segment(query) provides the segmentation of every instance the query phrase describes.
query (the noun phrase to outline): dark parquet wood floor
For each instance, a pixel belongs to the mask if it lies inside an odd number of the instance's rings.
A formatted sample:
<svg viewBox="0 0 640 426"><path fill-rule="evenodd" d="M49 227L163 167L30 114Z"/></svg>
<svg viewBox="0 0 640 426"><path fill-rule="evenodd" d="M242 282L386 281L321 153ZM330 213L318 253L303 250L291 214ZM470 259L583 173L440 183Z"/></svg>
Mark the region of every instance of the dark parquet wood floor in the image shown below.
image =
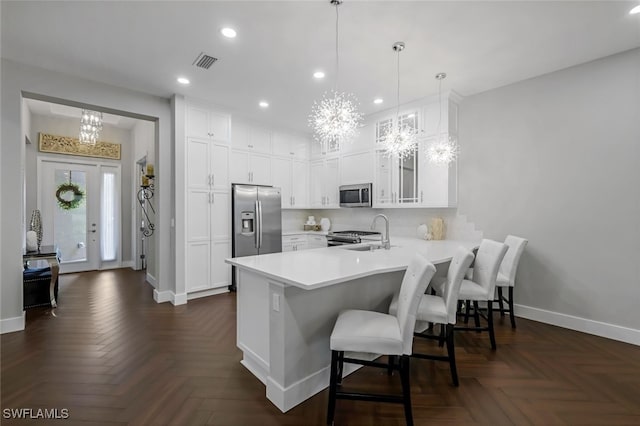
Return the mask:
<svg viewBox="0 0 640 426"><path fill-rule="evenodd" d="M1 335L1 408L67 408L70 418L54 422L67 425L159 424L272 425L324 425L328 393L324 391L284 415L265 399L265 387L240 365L241 354L235 345L235 294L227 294L191 301L186 305L156 304L142 274L127 269L61 276L59 306L54 317L48 308L28 310L26 331ZM491 352L486 334L459 332L456 338L460 388L451 386L447 363L419 360L412 360L412 399L416 424L503 425L587 425L640 424L640 348L518 318L518 330L512 330L507 319L497 321L498 351ZM338 401L335 425L404 425L401 405ZM372 368L364 368L345 379L344 386L382 391L399 389L399 379ZM2 424L24 424L28 422L2 418ZM416 341L423 351L433 342ZM53 424L50 420L31 420L33 424Z"/></svg>

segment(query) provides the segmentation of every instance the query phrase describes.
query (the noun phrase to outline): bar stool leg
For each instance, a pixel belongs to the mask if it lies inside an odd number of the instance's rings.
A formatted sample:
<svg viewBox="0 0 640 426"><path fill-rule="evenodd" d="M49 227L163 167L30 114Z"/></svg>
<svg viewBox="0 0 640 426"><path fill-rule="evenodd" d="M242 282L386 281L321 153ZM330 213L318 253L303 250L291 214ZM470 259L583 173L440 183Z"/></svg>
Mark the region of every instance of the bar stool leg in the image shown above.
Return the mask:
<svg viewBox="0 0 640 426"><path fill-rule="evenodd" d="M494 329L493 318L493 303L489 302L488 305L487 317L488 323L489 335L490 333L491 346L493 350L496 350L497 345L496 344Z"/></svg>
<svg viewBox="0 0 640 426"><path fill-rule="evenodd" d="M334 420L336 400L337 384L337 376L339 352L337 351L332 351L330 374L329 399L327 417L327 425L333 425Z"/></svg>
<svg viewBox="0 0 640 426"><path fill-rule="evenodd" d="M478 328L480 327L480 323L479 306L478 301L474 301L473 303L474 313L474 317L475 327ZM490 305L493 303L489 302L488 301L488 305Z"/></svg>
<svg viewBox="0 0 640 426"><path fill-rule="evenodd" d="M454 339L454 325L450 324L446 324L446 335L447 351L449 360L452 379L454 386L459 386L459 383L455 358Z"/></svg>
<svg viewBox="0 0 640 426"><path fill-rule="evenodd" d="M497 290L498 294L498 298L500 313L501 317L504 317L505 315L503 300L503 296L502 287L498 287Z"/></svg>
<svg viewBox="0 0 640 426"><path fill-rule="evenodd" d="M403 391L404 408L407 426L413 426L413 422L411 402L410 389L410 357L405 355L400 356L401 375L401 379Z"/></svg>
<svg viewBox="0 0 640 426"><path fill-rule="evenodd" d="M516 327L514 311L513 292L513 287L509 287L509 299L508 303L509 307L509 311L511 323L512 328L515 329Z"/></svg>

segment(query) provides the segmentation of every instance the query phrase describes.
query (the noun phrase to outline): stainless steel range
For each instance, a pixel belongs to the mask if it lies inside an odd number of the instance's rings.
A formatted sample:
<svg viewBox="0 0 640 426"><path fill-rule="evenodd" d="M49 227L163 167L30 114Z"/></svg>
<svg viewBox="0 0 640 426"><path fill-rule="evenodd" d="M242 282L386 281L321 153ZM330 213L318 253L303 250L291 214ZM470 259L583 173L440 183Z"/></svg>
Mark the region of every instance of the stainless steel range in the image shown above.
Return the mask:
<svg viewBox="0 0 640 426"><path fill-rule="evenodd" d="M381 241L381 233L374 231L362 231L349 230L345 231L329 232L327 236L327 243L329 247L350 244L357 244L368 241Z"/></svg>

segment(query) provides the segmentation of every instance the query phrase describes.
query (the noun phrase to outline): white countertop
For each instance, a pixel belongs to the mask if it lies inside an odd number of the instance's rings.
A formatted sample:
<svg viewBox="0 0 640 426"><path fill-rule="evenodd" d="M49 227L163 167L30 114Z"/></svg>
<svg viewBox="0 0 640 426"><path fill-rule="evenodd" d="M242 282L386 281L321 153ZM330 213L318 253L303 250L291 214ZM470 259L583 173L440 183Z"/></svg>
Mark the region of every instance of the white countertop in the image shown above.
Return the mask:
<svg viewBox="0 0 640 426"><path fill-rule="evenodd" d="M452 258L456 248L460 245L473 250L480 242L447 240L439 241L427 241L414 238L393 238L391 250L358 251L345 249L344 247L356 248L367 244L363 244L260 255L226 259L226 262L242 269L249 270L286 284L309 290L315 289L359 278L381 273L405 270L412 256L418 251L435 264L447 262Z"/></svg>

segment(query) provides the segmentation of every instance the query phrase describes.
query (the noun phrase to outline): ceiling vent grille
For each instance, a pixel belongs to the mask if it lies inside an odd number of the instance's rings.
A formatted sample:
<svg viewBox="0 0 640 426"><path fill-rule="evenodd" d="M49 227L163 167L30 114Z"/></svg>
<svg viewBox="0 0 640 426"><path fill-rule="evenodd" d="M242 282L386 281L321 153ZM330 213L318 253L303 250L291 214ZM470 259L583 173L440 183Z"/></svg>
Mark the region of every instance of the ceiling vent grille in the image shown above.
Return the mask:
<svg viewBox="0 0 640 426"><path fill-rule="evenodd" d="M208 55L203 52L201 52L192 64L196 66L197 67L205 69L209 69L218 59L214 57Z"/></svg>

